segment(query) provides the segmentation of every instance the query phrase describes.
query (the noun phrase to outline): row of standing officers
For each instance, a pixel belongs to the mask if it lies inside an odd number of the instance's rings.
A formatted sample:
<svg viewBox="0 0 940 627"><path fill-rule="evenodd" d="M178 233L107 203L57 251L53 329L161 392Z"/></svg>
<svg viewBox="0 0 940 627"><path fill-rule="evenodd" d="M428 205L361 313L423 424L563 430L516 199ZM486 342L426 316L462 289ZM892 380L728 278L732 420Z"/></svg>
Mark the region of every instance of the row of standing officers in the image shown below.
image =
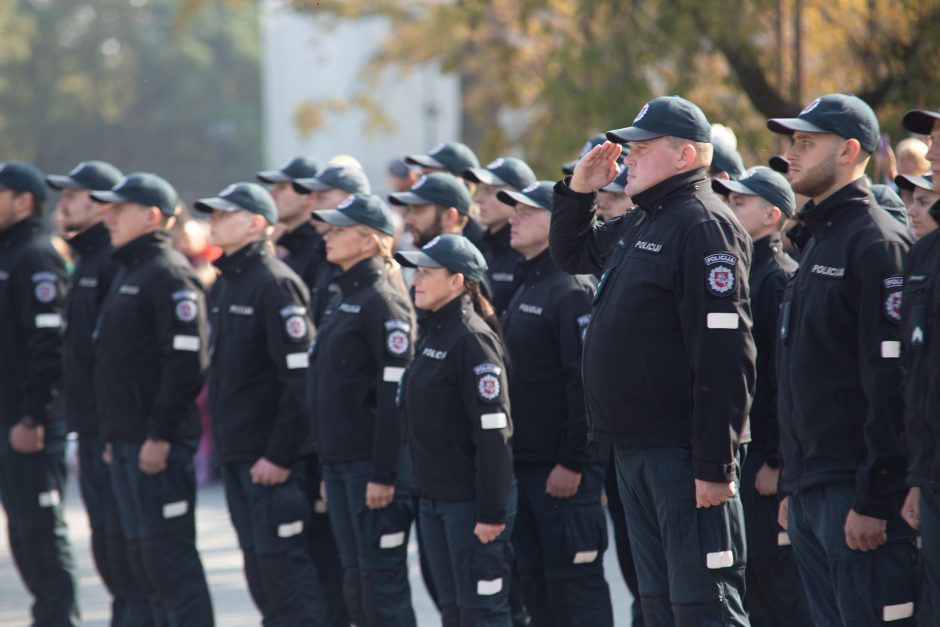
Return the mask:
<svg viewBox="0 0 940 627"><path fill-rule="evenodd" d="M905 269L910 238L869 194L863 172L878 140L878 122L857 98L836 94L817 99L796 118L769 120L770 130L792 136L788 180L762 167L735 180L710 182L711 126L697 106L679 97L654 99L625 127L586 153L564 182L537 181L526 165L507 157L481 168L455 143L413 158L428 174L388 199L407 208L405 220L420 250L393 253L394 215L354 166L313 167L301 157L258 178L274 185L274 197L254 183L236 183L194 206L208 216L220 277L207 299L187 260L170 248L166 229L176 213L176 192L152 173L123 177L109 165L90 161L47 183L64 191L62 209L79 261L70 279L41 230L46 180L28 163L0 166L0 269L5 297L3 437L0 474L15 559L33 596L36 625L77 622L70 558L61 517L65 431L79 432L83 495L92 517L95 562L114 597L114 625L212 625L212 607L195 543L193 454L200 429L194 401L206 376L227 501L243 554L248 587L266 625L415 625L406 567L408 534L415 520L427 579L446 626L509 626L513 566L535 625L612 625L612 613L602 565L607 529L600 497L611 447L639 580L638 594L646 625L713 626L760 624L872 625L930 623L937 587L936 349L929 346L935 304L933 239L919 241ZM802 272L781 250L780 227L796 210L793 190L811 199L796 215L813 236L801 251ZM619 179L636 209L598 224L595 198ZM271 233L299 192L321 203L312 223L304 200L297 203L294 225L277 240L289 252L283 263L272 253ZM472 243L471 196L450 162L478 188L482 219L500 227L476 234L489 259ZM933 133L940 114L915 110L904 119L913 131ZM916 571L915 527L920 527L926 593ZM400 267L417 271L410 290Z"/></svg>

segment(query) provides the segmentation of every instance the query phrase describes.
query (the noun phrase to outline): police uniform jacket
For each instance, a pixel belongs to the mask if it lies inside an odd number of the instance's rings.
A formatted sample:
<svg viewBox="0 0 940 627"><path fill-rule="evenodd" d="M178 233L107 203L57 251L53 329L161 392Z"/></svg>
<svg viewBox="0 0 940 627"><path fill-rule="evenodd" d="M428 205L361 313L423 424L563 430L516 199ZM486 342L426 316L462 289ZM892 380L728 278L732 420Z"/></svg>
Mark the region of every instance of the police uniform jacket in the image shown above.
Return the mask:
<svg viewBox="0 0 940 627"><path fill-rule="evenodd" d="M563 270L573 273L593 273L603 268L583 349L583 376L590 433L596 439L632 446L690 446L695 478L719 483L734 480L737 445L749 441L748 417L755 380L755 355L748 287L752 243L729 208L713 193L704 168L674 176L632 197L638 208L617 219L597 225L594 216L595 194L574 193L563 180L556 185L550 239L552 257Z"/></svg>
<svg viewBox="0 0 940 627"><path fill-rule="evenodd" d="M910 455L907 482L911 485L933 490L940 489L940 389L940 329L937 324L940 319L940 230L936 230L913 245L907 266L903 300L903 319L901 328L903 365L905 373L905 400L907 439Z"/></svg>
<svg viewBox="0 0 940 627"><path fill-rule="evenodd" d="M282 247L288 252L283 260L304 282L310 293L310 319L318 325L329 302L328 287L335 273L335 266L326 260L325 243L311 222L305 222L293 230L285 233L278 239L277 245Z"/></svg>
<svg viewBox="0 0 940 627"><path fill-rule="evenodd" d="M400 399L407 426L417 492L423 498L448 502L475 502L477 521L489 524L505 524L507 496L514 482L510 441L512 433L504 350L498 337L475 312L468 297L464 296L451 301L436 312L430 312L421 319L422 336L413 361L403 379Z"/></svg>
<svg viewBox="0 0 940 627"><path fill-rule="evenodd" d="M523 282L503 317L503 329L511 362L509 385L514 430L512 447L515 463L559 464L579 473L588 463L607 463L596 448L607 449L596 443L590 446L587 436L581 368L582 337L590 318L593 285L588 279L567 274L556 268L547 249L535 257L520 264Z"/></svg>
<svg viewBox="0 0 940 627"><path fill-rule="evenodd" d="M754 241L752 266L749 280L751 304L754 321L753 335L757 351L756 360L757 377L754 398L750 413L750 422L752 442L748 453L760 452L770 467L779 467L779 456L777 452L779 438L777 412L777 387L775 358L780 306L789 277L797 270L798 264L783 251L780 234L773 234Z"/></svg>
<svg viewBox="0 0 940 627"><path fill-rule="evenodd" d="M199 437L200 425L195 399L203 384L208 361L207 355L205 295L193 269L184 256L172 249L168 233L160 231L144 235L115 250L114 255L121 267L102 306L95 335L95 388L100 418L100 434L107 441L142 441L147 438L173 441Z"/></svg>
<svg viewBox="0 0 940 627"><path fill-rule="evenodd" d="M413 355L414 310L401 282L390 277L384 259L372 258L362 261L337 277L336 281L344 297L331 315L324 318L310 351L310 365L307 375L308 404L313 416L314 438L316 451L322 463L338 463L367 460L371 462L371 481L387 485L394 485L404 438L395 401L397 386L403 372Z"/></svg>
<svg viewBox="0 0 940 627"><path fill-rule="evenodd" d="M63 390L66 422L69 430L84 435L95 435L98 431L98 413L94 392L94 355L93 334L99 313L119 267L117 261L113 258L109 232L103 223L99 223L69 239L69 245L77 256L77 262L70 278L68 292L65 302L65 329L63 343Z"/></svg>
<svg viewBox="0 0 940 627"><path fill-rule="evenodd" d="M54 407L61 383L62 351L61 329L62 325L62 305L65 292L66 271L62 259L54 249L39 217L34 216L21 221L0 232L0 425L10 426L27 417L37 424L47 423L58 418Z"/></svg>
<svg viewBox="0 0 940 627"><path fill-rule="evenodd" d="M780 451L783 466L779 485L784 493L795 493L819 484L843 481L855 483L856 496L852 508L859 514L887 519L893 507L894 493L902 487L906 458L901 442L903 409L899 327L903 264L910 242L904 228L891 216L876 205L863 178L850 183L817 205L810 202L801 210L802 220L814 234L801 257L801 268L787 285L781 311L778 356Z"/></svg>
<svg viewBox="0 0 940 627"><path fill-rule="evenodd" d="M309 432L309 422L305 406L304 387L312 329L308 316L308 290L299 277L282 262L274 258L267 241L259 241L247 245L230 256L223 256L214 263L222 273L212 290L210 301L210 341L209 400L213 418L213 428L223 461L254 461L262 456L281 467L289 468L301 449Z"/></svg>
<svg viewBox="0 0 940 627"><path fill-rule="evenodd" d="M521 283L519 264L523 259L522 255L510 247L511 231L510 225L506 225L495 233L488 231L483 236L483 251L488 267L487 276L489 280L492 297L491 302L498 315L502 315L516 291Z"/></svg>

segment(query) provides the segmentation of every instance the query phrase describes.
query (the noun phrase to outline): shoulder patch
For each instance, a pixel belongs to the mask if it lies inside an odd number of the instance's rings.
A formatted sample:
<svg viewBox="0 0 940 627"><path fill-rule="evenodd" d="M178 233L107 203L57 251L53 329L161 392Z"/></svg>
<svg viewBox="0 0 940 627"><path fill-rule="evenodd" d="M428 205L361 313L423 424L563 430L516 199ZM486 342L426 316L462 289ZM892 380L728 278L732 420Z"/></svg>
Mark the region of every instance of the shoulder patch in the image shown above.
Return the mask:
<svg viewBox="0 0 940 627"><path fill-rule="evenodd" d="M904 280L902 276L898 275L883 279L884 297L883 313L888 320L894 323L899 323L901 319L901 308Z"/></svg>
<svg viewBox="0 0 940 627"><path fill-rule="evenodd" d="M500 366L490 363L483 363L474 367L473 371L476 376L476 389L478 397L483 401L489 403L496 401L500 396L502 390L500 376L502 369Z"/></svg>
<svg viewBox="0 0 940 627"><path fill-rule="evenodd" d="M722 297L732 294L735 286L735 267L737 263L737 257L729 252L719 252L704 257L706 272L706 289L715 296Z"/></svg>
<svg viewBox="0 0 940 627"><path fill-rule="evenodd" d="M175 314L178 320L185 322L191 322L196 319L198 312L198 308L195 300L186 298L178 301L175 306Z"/></svg>
<svg viewBox="0 0 940 627"><path fill-rule="evenodd" d="M304 316L298 314L294 314L285 318L285 332L288 338L295 342L306 338L308 325Z"/></svg>
<svg viewBox="0 0 940 627"><path fill-rule="evenodd" d="M49 303L55 300L58 293L58 289L55 281L44 280L35 284L34 289L35 298L42 303Z"/></svg>
<svg viewBox="0 0 940 627"><path fill-rule="evenodd" d="M401 357L409 351L411 344L411 339L409 334L410 326L405 320L390 320L385 322L386 333L385 344L386 351L393 357Z"/></svg>

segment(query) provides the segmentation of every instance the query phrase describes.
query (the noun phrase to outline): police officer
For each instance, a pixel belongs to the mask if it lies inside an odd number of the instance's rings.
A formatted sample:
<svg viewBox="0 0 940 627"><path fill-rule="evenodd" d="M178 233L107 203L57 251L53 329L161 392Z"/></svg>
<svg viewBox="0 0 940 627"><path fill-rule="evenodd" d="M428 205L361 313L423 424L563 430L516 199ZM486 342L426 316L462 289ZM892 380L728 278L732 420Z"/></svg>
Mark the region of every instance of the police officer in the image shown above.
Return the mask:
<svg viewBox="0 0 940 627"><path fill-rule="evenodd" d="M203 384L207 363L205 296L187 259L171 248L168 228L177 209L178 196L172 185L153 173L136 173L123 178L112 190L90 193L95 201L113 204L105 218L120 269L101 308L95 333L94 375L101 437L108 443L112 485L127 545L128 558L136 577L151 598L156 625L210 626L215 622L203 568L195 546L195 481L193 458L201 430L195 399Z"/></svg>
<svg viewBox="0 0 940 627"><path fill-rule="evenodd" d="M483 251L487 262L489 279L492 290L492 303L500 315L504 311L520 283L518 265L521 260L519 253L510 246L510 229L507 224L513 210L496 198L498 192L509 190L520 191L537 181L535 175L525 161L512 157L499 157L484 168L470 168L463 172L463 177L478 185L474 199L480 208L480 222L486 229L483 239Z"/></svg>
<svg viewBox="0 0 940 627"><path fill-rule="evenodd" d="M903 519L914 529L919 530L926 592L920 617L920 625L936 625L940 620L940 435L940 397L937 393L937 382L940 377L940 345L937 322L940 318L940 230L936 227L940 219L940 200L930 207L928 214L912 221L918 240L911 249L905 272L901 332L903 365L905 372L906 441L911 452L906 481L910 487L901 512ZM935 194L940 191L940 111L912 110L904 114L903 123L906 130L930 136L932 140L927 156L933 172L932 180Z"/></svg>
<svg viewBox="0 0 940 627"><path fill-rule="evenodd" d="M900 190L908 191L906 195L910 200L906 207L906 221L910 226L911 235L916 241L929 234L937 226L930 213L931 208L940 198L940 193L933 191L933 176L928 174L924 176L898 175L895 180Z"/></svg>
<svg viewBox="0 0 940 627"><path fill-rule="evenodd" d="M509 388L514 423L513 456L519 493L518 513L513 538L525 600L536 626L613 626L609 589L604 577L603 554L607 544L606 516L600 499L609 452L607 446L588 443L581 376L581 341L590 318L593 284L587 277L574 277L557 269L547 248L554 182L541 181L519 191L499 191L498 200L515 209L511 219L511 246L525 258L521 265L523 283L503 317L503 328L512 366Z"/></svg>
<svg viewBox="0 0 940 627"><path fill-rule="evenodd" d="M270 234L278 220L274 200L265 189L254 183L236 183L225 188L217 197L199 199L194 209L209 214L210 238L224 253L215 263L221 274L209 298L211 336L210 340L209 403L229 511L242 549L248 587L266 625L324 624L315 570L303 533L308 522L309 507L301 485L305 465L298 459L310 429L303 402L307 349L312 333L308 315L308 290L297 275L271 254Z"/></svg>
<svg viewBox="0 0 940 627"><path fill-rule="evenodd" d="M874 203L863 171L879 141L879 125L872 108L854 96L831 94L814 100L795 118L769 119L770 130L791 136L793 142L786 154L789 180L794 191L812 198L799 214L812 236L801 258L801 268L786 288L779 321L778 352L779 429L781 464L779 487L786 496L781 502L780 522L788 531L815 625L876 624L887 620L899 625L913 624L916 588L913 534L899 517L904 487L905 452L901 442L903 406L899 360L899 328L903 262L910 244L906 229Z"/></svg>
<svg viewBox="0 0 940 627"><path fill-rule="evenodd" d="M91 546L96 567L106 587L113 597L111 624L117 626L146 625L150 614L146 597L131 573L126 552L126 544L117 514L108 466L103 459L104 443L99 436L97 407L94 394L89 391L94 389L93 332L101 306L118 269L118 263L113 259L109 233L102 220L110 206L94 202L90 196L91 191L110 190L124 175L113 165L100 161L83 161L65 175L47 175L46 180L50 188L62 191L57 208L69 244L77 259L65 303L65 332L63 336L63 390L65 414L68 430L78 433L79 485L91 528Z"/></svg>
<svg viewBox="0 0 940 627"><path fill-rule="evenodd" d="M805 597L786 534L777 525L778 500L776 496L779 471L777 424L777 387L775 367L775 351L778 314L786 283L799 266L782 249L780 230L795 210L795 198L786 177L766 167L754 167L736 179L715 179L712 183L713 191L729 197L728 203L753 242L753 256L749 282L750 297L754 322L753 334L757 351L757 375L754 399L749 413L752 439L742 468L741 493L747 528L748 560L746 573L748 610L753 624L763 626L812 626Z"/></svg>
<svg viewBox="0 0 940 627"><path fill-rule="evenodd" d="M611 142L596 148L581 161L571 179L557 183L549 242L554 261L568 273L593 273L603 268L583 349L583 376L590 434L593 439L612 442L636 565L645 623L650 627L670 625L748 625L742 604L745 558L742 506L738 495L739 447L749 440L747 415L754 383L754 352L747 284L751 258L749 238L729 209L711 190L707 169L711 162L710 125L699 107L679 96L656 98L642 108L630 127L609 132L609 139L633 144L625 163L629 169L626 190L638 207L618 220L593 226L595 192L615 178L620 146Z"/></svg>
<svg viewBox="0 0 940 627"><path fill-rule="evenodd" d="M61 504L66 482L65 441L66 427L56 402L60 387L62 363L61 333L66 269L43 227L42 208L47 193L42 171L26 162L0 162L0 345L0 487L0 494L6 513L11 552L24 583L34 598L32 609L33 624L39 627L80 624L73 561Z"/></svg>
<svg viewBox="0 0 940 627"><path fill-rule="evenodd" d="M723 141L718 139L713 139L712 143L713 149L713 155L712 162L709 168L709 174L712 179L725 180L737 180L745 173L745 169L741 155L737 150Z"/></svg>
<svg viewBox="0 0 940 627"><path fill-rule="evenodd" d="M343 296L340 304L323 320L311 349L307 384L309 407L314 419L316 445L323 469L328 510L344 570L344 594L353 623L375 627L415 626L416 622L410 596L407 561L408 536L414 515L414 487L394 397L399 379L413 355L414 311L403 283L391 275L399 273L391 258L394 229L391 211L378 196L355 193L334 209L317 211L313 217L332 226L325 237L328 259L342 270L335 279Z"/></svg>
<svg viewBox="0 0 940 627"><path fill-rule="evenodd" d="M461 234L469 219L468 213L472 200L465 186L455 177L446 173L433 173L422 176L407 192L397 192L389 195L390 203L407 207L405 218L406 228L411 232L416 246L422 247L439 235L448 234Z"/></svg>
<svg viewBox="0 0 940 627"><path fill-rule="evenodd" d="M482 254L465 237L449 234L434 239L418 251L400 252L395 255L402 264L419 268L414 282L416 306L431 313L421 319L423 334L414 358L401 383L399 399L405 418L419 496L422 540L440 602L443 627L512 627L509 595L512 559L511 539L517 499L512 470L511 433L505 352L492 305L478 292L487 268Z"/></svg>
<svg viewBox="0 0 940 627"><path fill-rule="evenodd" d="M896 220L905 227L909 226L906 211L906 207L902 199L892 188L887 185L881 184L875 184L870 186L870 191L877 205L883 209L888 213Z"/></svg>

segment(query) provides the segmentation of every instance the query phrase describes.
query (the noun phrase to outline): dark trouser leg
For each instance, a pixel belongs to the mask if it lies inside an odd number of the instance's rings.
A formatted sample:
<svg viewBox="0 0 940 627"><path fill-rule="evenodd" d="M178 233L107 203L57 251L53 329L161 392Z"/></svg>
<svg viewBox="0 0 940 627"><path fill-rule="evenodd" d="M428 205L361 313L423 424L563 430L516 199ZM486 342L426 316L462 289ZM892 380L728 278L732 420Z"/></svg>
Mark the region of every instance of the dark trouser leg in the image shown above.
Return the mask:
<svg viewBox="0 0 940 627"><path fill-rule="evenodd" d="M684 448L616 447L615 452L621 496L624 503L638 577L645 622L650 627L672 626L681 627L745 627L749 624L742 602L746 549L740 500L736 496L720 507L696 509L690 450Z"/></svg>
<svg viewBox="0 0 940 627"><path fill-rule="evenodd" d="M933 627L940 626L940 491L921 489L920 516L921 558L923 566L925 592L920 615L919 613L921 627Z"/></svg>
<svg viewBox="0 0 940 627"><path fill-rule="evenodd" d="M874 551L856 551L849 549L845 542L844 526L848 512L855 497L853 484L847 483L819 485L790 497L788 531L815 625L819 627L862 627L888 622L899 627L915 625L917 579L915 569L916 555L912 532L900 518L900 508L904 495L899 493L892 517L888 521L888 542Z"/></svg>
<svg viewBox="0 0 940 627"><path fill-rule="evenodd" d="M326 485L328 513L336 542L343 571L343 595L350 618L355 626L372 627L368 623L363 609L360 582L358 543L358 531L355 520L360 507L364 507L364 502L355 501L356 490L352 495L348 489L350 470L350 464L325 464L323 476Z"/></svg>
<svg viewBox="0 0 940 627"><path fill-rule="evenodd" d="M419 499L419 518L422 531L421 542L421 551L426 560L428 570L427 574L438 594L442 618L442 627L460 627L460 612L457 606L457 597L455 571L455 566L451 561L443 515L438 509L437 502L424 499Z"/></svg>
<svg viewBox="0 0 940 627"><path fill-rule="evenodd" d="M615 544L619 566L627 586L633 597L633 603L631 609L633 627L643 627L643 621L636 570L630 545L629 536L623 504L620 497L614 457L611 455L605 474L605 491L608 501L608 511L614 531Z"/></svg>
<svg viewBox="0 0 940 627"><path fill-rule="evenodd" d="M313 453L303 457L300 461L306 468L303 486L311 510L310 523L305 529L308 550L314 563L317 575L318 595L322 600L322 624L329 627L349 627L350 619L343 597L343 571L338 552L326 509L326 504L321 500L319 491L321 478L318 458Z"/></svg>
<svg viewBox="0 0 940 627"><path fill-rule="evenodd" d="M812 627L812 621L803 589L793 558L788 536L777 524L778 500L776 496L761 496L755 489L756 474L764 462L764 453L752 448L748 453L742 468L741 489L741 500L745 515L748 545L748 562L746 570L747 592L745 600L753 627Z"/></svg>
<svg viewBox="0 0 940 627"><path fill-rule="evenodd" d="M62 499L67 478L64 424L47 425L45 449L37 454L26 455L14 451L9 443L9 427L0 429L0 495L7 514L10 545L13 556L25 585L34 598L32 610L34 625L38 627L51 626L78 625L79 619L73 561L63 514Z"/></svg>
<svg viewBox="0 0 940 627"><path fill-rule="evenodd" d="M520 587L526 607L529 608L533 627L556 627L549 601L546 587L543 551L544 540L541 535L537 517L540 513L536 503L531 502L530 493L537 491L544 493L544 484L538 487L538 477L530 476L542 474L531 471L542 468L538 466L517 467L515 473L518 484L518 508L512 538Z"/></svg>

